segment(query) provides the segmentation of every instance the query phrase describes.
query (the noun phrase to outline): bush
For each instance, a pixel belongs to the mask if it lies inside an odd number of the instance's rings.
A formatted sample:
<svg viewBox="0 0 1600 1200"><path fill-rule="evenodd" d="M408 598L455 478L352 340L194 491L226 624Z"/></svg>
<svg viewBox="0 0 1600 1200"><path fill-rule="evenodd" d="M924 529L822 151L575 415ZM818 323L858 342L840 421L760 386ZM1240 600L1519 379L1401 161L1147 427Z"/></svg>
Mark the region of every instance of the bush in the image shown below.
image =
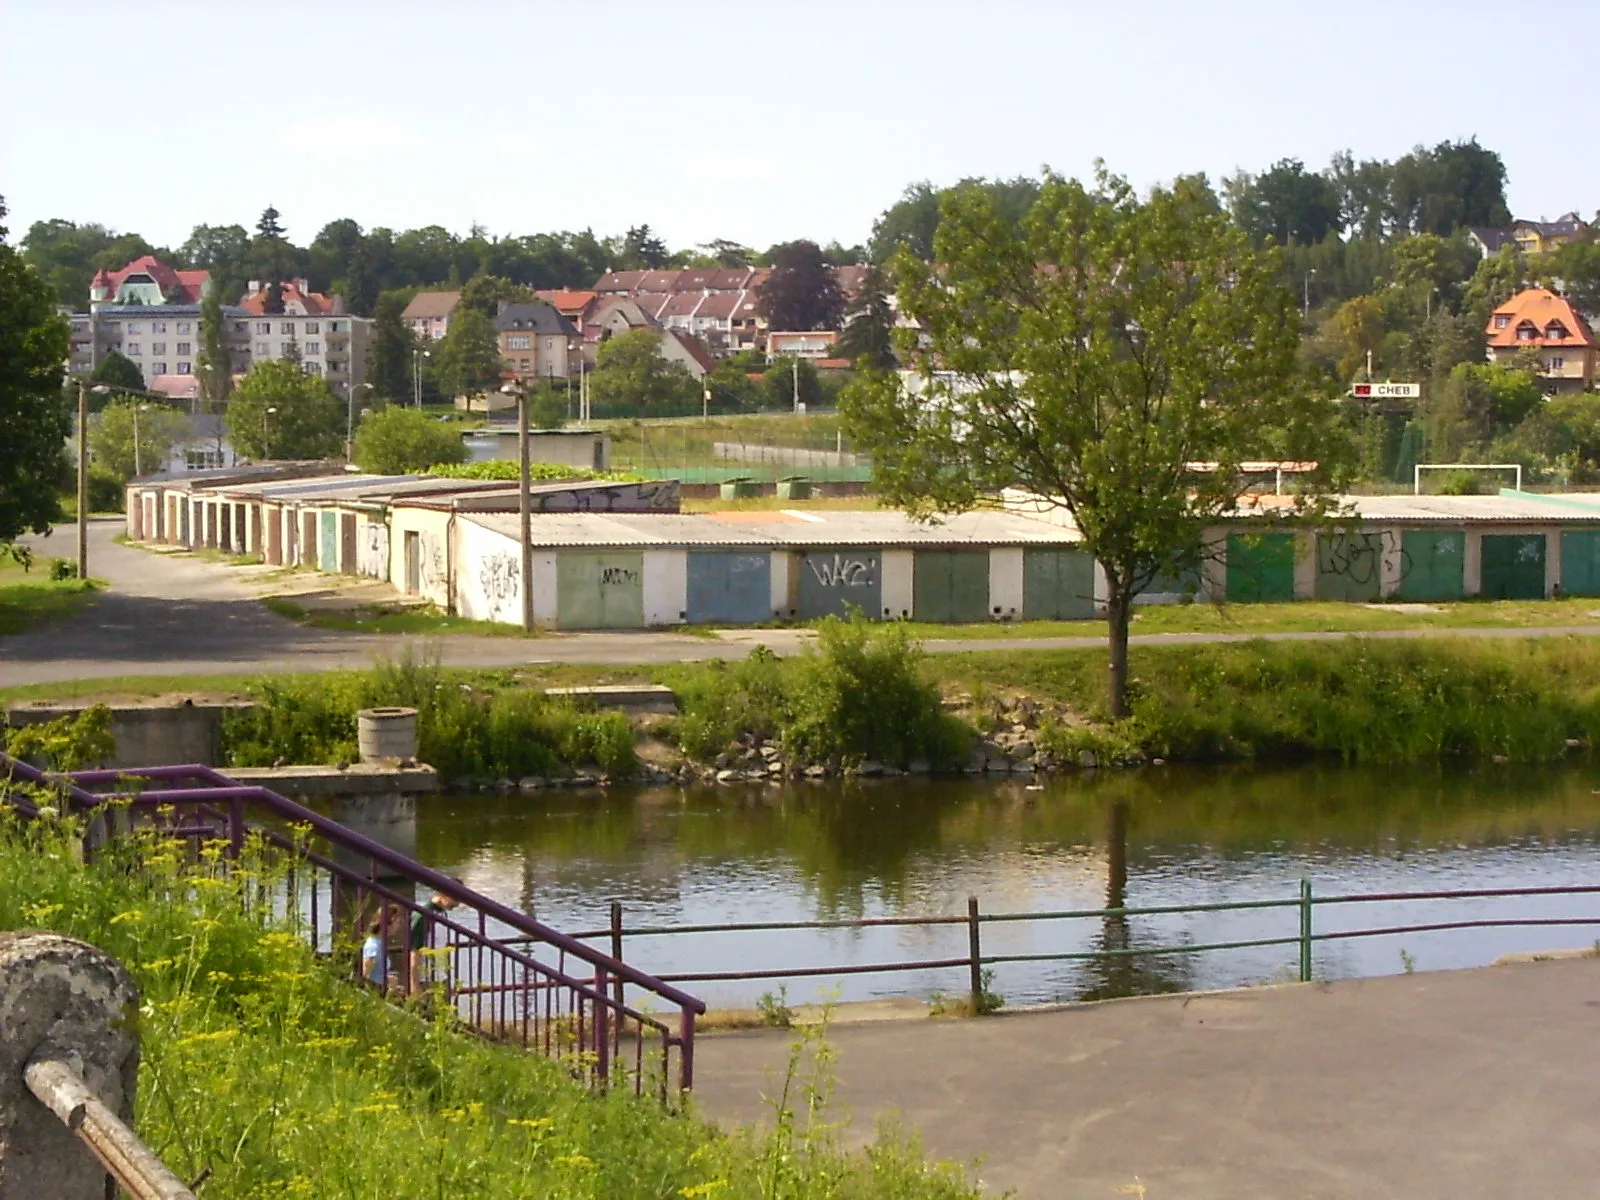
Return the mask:
<svg viewBox="0 0 1600 1200"><path fill-rule="evenodd" d="M88 474L88 493L91 513L123 512L125 503L125 480L110 468L96 462L91 462Z"/></svg>
<svg viewBox="0 0 1600 1200"><path fill-rule="evenodd" d="M357 429L355 441L355 459L361 470L377 474L402 474L425 471L435 466L461 464L467 455L460 435L451 424L439 422L417 410L396 405L391 405L365 415Z"/></svg>
<svg viewBox="0 0 1600 1200"><path fill-rule="evenodd" d="M831 617L820 623L816 648L784 660L759 647L743 662L684 669L676 679L682 713L676 732L684 752L702 760L713 758L743 733L778 741L791 757L804 760L879 760L898 765L921 757L936 765L951 765L966 754L971 730L941 709L939 692L922 677L922 653L903 626L868 621L855 614L848 621Z"/></svg>
<svg viewBox="0 0 1600 1200"><path fill-rule="evenodd" d="M430 468L428 474L446 478L514 482L519 479L519 463L514 460L490 460L482 462L442 465ZM530 462L530 479L535 482L543 481L598 480L617 482L640 481L642 476L626 472L604 472L563 464L540 462Z"/></svg>

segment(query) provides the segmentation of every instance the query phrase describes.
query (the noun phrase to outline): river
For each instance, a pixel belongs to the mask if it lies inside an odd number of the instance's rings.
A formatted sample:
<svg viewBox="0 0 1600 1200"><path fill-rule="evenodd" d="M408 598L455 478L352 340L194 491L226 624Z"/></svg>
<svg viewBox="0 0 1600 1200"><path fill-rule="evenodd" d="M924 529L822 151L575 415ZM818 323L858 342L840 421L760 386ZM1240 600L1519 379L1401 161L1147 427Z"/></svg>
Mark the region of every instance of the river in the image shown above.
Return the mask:
<svg viewBox="0 0 1600 1200"><path fill-rule="evenodd" d="M1600 883L1600 774L1584 768L1203 768L1168 766L1034 781L900 780L755 789L649 789L429 798L418 803L417 857L563 930L602 929L619 900L627 927L966 914L969 895L988 913L1019 913L1295 898L1305 877L1317 895ZM982 926L984 954L1093 953L1087 960L999 964L992 987L1010 1005L1279 981L1298 977L1296 945L1146 956L1105 955L1106 948L1155 947L1296 936L1298 909L1279 909L995 923ZM653 973L712 972L953 958L967 954L967 927L958 925L629 937L624 957ZM1600 932L1596 925L1458 930L1317 943L1315 976L1331 978L1483 965L1510 951L1591 945ZM1315 932L1490 917L1600 917L1600 895L1336 905L1315 910ZM965 993L965 967L788 981L788 1002ZM714 1005L749 1006L776 982L744 981L684 984Z"/></svg>

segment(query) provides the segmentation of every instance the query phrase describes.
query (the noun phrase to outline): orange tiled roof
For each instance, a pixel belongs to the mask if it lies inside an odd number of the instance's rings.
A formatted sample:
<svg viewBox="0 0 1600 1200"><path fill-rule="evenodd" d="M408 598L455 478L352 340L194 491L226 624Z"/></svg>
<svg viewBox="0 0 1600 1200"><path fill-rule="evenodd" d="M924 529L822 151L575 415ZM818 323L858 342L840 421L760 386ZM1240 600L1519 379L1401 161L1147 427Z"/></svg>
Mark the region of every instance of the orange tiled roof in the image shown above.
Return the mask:
<svg viewBox="0 0 1600 1200"><path fill-rule="evenodd" d="M1566 299L1546 289L1536 288L1522 291L1494 310L1485 332L1491 347L1513 349L1519 346L1562 347L1593 347L1597 345L1595 334ZM1519 330L1531 326L1534 337L1519 337ZM1552 324L1560 325L1561 331L1557 336L1547 336Z"/></svg>

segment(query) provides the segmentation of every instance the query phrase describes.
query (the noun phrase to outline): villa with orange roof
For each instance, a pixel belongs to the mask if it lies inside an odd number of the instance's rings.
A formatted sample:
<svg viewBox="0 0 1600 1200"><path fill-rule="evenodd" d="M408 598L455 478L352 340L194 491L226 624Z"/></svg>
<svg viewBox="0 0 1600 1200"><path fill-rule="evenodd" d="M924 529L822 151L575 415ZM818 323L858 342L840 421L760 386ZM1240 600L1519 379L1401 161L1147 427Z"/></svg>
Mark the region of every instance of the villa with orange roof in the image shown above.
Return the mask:
<svg viewBox="0 0 1600 1200"><path fill-rule="evenodd" d="M1489 361L1509 364L1528 351L1536 352L1540 365L1538 374L1547 392L1558 394L1589 390L1594 386L1596 374L1597 337L1569 301L1548 289L1534 288L1520 292L1494 310L1485 332Z"/></svg>
<svg viewBox="0 0 1600 1200"><path fill-rule="evenodd" d="M210 289L210 273L205 270L176 270L152 255L143 255L114 272L103 268L95 274L91 283L89 297L92 310L102 305L143 305L147 306L199 304Z"/></svg>

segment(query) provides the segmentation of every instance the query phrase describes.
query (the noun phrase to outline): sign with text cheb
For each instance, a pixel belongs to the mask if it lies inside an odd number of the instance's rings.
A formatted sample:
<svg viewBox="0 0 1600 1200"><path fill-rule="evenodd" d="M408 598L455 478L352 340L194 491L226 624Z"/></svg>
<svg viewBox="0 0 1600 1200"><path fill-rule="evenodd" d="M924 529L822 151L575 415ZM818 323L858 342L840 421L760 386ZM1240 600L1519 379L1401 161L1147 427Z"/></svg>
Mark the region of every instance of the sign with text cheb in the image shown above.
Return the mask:
<svg viewBox="0 0 1600 1200"><path fill-rule="evenodd" d="M1366 399L1419 399L1421 390L1419 383L1406 383L1385 382L1381 383L1360 383L1352 385L1350 395L1355 398Z"/></svg>

